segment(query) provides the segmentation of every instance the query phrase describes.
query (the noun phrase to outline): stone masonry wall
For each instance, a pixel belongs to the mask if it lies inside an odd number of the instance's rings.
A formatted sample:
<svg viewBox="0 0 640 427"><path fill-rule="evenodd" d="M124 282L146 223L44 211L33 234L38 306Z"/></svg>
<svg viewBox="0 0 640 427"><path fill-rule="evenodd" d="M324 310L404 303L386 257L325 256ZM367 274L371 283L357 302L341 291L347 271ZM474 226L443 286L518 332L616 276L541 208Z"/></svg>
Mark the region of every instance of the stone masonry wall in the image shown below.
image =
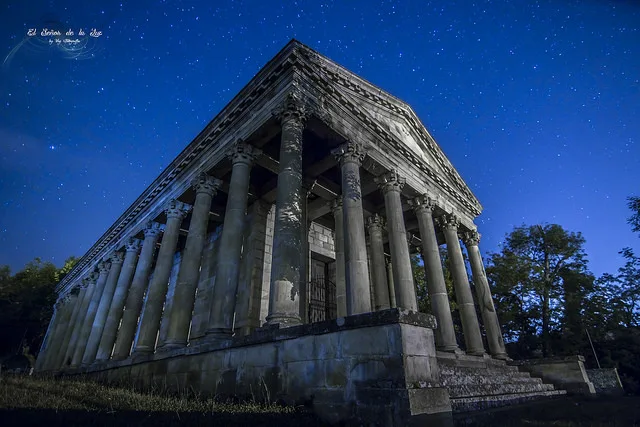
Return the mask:
<svg viewBox="0 0 640 427"><path fill-rule="evenodd" d="M103 382L132 382L143 388L160 387L175 391L191 389L210 395L225 396L230 395L251 397L263 400L310 404L319 416L330 423L355 418L367 425L403 426L414 416L440 416L450 414L451 408L448 391L441 386L432 329L436 325L432 316L395 309L283 329L264 328L249 336L237 337L229 348L212 347L208 343L155 355L152 361L136 363L130 361L110 362L86 374Z"/></svg>
<svg viewBox="0 0 640 427"><path fill-rule="evenodd" d="M597 394L605 394L620 395L624 394L624 390L617 372L617 369L613 368L609 369L590 369L586 370L589 379L593 384Z"/></svg>

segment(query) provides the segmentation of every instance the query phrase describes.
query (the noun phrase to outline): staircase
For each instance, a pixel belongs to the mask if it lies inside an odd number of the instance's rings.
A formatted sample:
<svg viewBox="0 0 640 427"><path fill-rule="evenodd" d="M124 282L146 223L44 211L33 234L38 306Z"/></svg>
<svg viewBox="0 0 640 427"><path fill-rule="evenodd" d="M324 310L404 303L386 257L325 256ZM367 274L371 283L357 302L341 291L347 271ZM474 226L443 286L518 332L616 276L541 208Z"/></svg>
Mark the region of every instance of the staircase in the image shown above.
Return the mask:
<svg viewBox="0 0 640 427"><path fill-rule="evenodd" d="M442 385L449 390L453 413L475 411L521 403L528 401L558 396L567 394L565 390L556 390L552 384L543 383L542 379L531 377L528 372L520 372L517 367L507 365L505 361L492 359L487 356L480 357L438 352L437 356Z"/></svg>

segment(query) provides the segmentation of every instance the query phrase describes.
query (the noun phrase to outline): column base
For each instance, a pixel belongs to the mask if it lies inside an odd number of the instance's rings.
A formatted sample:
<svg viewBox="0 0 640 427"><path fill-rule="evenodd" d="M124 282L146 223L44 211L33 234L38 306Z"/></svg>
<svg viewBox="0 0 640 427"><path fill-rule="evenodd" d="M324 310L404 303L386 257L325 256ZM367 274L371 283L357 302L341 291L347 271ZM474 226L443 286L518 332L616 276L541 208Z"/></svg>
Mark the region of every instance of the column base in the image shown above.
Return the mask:
<svg viewBox="0 0 640 427"><path fill-rule="evenodd" d="M465 354L457 345L452 345L448 346L438 346L435 348L439 351L456 354L458 355Z"/></svg>
<svg viewBox="0 0 640 427"><path fill-rule="evenodd" d="M131 359L133 362L137 362L150 360L153 356L153 351L146 350L140 349L136 349L131 355Z"/></svg>
<svg viewBox="0 0 640 427"><path fill-rule="evenodd" d="M231 341L234 335L233 330L225 328L212 328L207 330L203 341L208 343L215 342L224 342Z"/></svg>
<svg viewBox="0 0 640 427"><path fill-rule="evenodd" d="M301 325L302 321L299 316L281 313L277 313L272 315L267 316L266 321L266 325L271 326L275 325L279 325L278 328L283 328Z"/></svg>
<svg viewBox="0 0 640 427"><path fill-rule="evenodd" d="M162 346L157 348L156 351L160 353L161 352L167 352L173 350L184 348L187 346L187 342L180 342L166 341Z"/></svg>
<svg viewBox="0 0 640 427"><path fill-rule="evenodd" d="M512 361L512 359L508 357L509 356L505 353L498 353L500 354L495 354L491 356L495 359L508 361Z"/></svg>
<svg viewBox="0 0 640 427"><path fill-rule="evenodd" d="M490 356L483 350L471 350L466 352L466 355L479 357Z"/></svg>

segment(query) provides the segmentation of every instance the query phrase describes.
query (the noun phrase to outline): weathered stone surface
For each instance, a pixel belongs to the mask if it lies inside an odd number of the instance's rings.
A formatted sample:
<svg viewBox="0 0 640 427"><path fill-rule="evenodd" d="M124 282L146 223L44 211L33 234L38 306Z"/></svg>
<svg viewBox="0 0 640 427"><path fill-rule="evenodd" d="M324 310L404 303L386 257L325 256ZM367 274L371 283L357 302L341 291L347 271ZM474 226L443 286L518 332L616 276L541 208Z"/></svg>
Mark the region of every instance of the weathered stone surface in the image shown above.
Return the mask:
<svg viewBox="0 0 640 427"><path fill-rule="evenodd" d="M588 395L595 394L595 389L588 376L584 364L584 356L575 356L522 360L509 363L518 367L520 370L528 372L533 376L541 377L543 381L551 383L560 389L566 390L570 394L583 394Z"/></svg>
<svg viewBox="0 0 640 427"><path fill-rule="evenodd" d="M624 390L616 369L617 368L587 369L586 371L589 379L593 384L597 394L618 395L624 395Z"/></svg>

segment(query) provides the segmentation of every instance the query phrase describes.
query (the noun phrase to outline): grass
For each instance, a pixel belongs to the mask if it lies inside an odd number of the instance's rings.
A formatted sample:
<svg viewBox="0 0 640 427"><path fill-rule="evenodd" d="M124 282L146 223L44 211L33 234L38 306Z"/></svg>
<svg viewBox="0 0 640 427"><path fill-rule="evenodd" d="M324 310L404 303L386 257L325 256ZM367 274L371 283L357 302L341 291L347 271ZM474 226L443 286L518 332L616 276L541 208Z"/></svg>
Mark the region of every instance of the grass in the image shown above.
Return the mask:
<svg viewBox="0 0 640 427"><path fill-rule="evenodd" d="M177 396L158 390L143 393L129 387L108 386L83 379L55 379L8 375L0 378L0 426L37 426L42 427L91 425L96 426L176 426L180 425L199 426L298 426L311 427L325 425L306 409L271 404L245 403L225 403L201 396L194 392L184 392ZM470 415L458 414L454 417L455 427L513 426L527 427L551 426L556 427L613 427L640 426L640 397L627 397L590 399L574 397L534 403Z"/></svg>

